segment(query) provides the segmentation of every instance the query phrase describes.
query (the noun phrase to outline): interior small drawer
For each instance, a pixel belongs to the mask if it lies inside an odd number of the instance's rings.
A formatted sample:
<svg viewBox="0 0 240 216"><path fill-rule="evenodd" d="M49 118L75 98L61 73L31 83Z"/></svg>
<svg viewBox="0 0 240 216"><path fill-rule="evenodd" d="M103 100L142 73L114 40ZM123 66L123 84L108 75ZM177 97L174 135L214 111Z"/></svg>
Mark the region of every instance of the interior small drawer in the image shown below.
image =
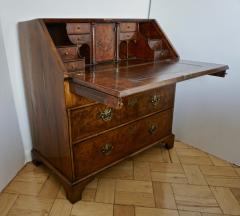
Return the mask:
<svg viewBox="0 0 240 216"><path fill-rule="evenodd" d="M78 58L78 54L77 47L75 46L71 46L73 47L62 47L58 48L58 51L63 61L66 61L76 59Z"/></svg>
<svg viewBox="0 0 240 216"><path fill-rule="evenodd" d="M74 44L80 44L89 43L91 40L91 35L89 34L82 34L80 35L68 35L70 41Z"/></svg>
<svg viewBox="0 0 240 216"><path fill-rule="evenodd" d="M85 66L85 60L83 59L84 60L72 61L66 62L64 63L66 68L68 72L72 72L80 70L84 68Z"/></svg>
<svg viewBox="0 0 240 216"><path fill-rule="evenodd" d="M133 153L140 149L152 144L165 137L171 134L173 109L167 110L134 122L112 130L80 143L76 143L73 147L75 169L76 177L81 178L94 172L99 170L112 163L124 157Z"/></svg>
<svg viewBox="0 0 240 216"><path fill-rule="evenodd" d="M120 23L120 32L127 32L136 31L137 29L137 24L136 23L128 22L124 23L126 22L122 23Z"/></svg>
<svg viewBox="0 0 240 216"><path fill-rule="evenodd" d="M90 23L68 23L66 26L67 33L70 34L81 34L90 33L91 29Z"/></svg>
<svg viewBox="0 0 240 216"><path fill-rule="evenodd" d="M120 41L131 40L135 40L136 38L136 33L134 32L128 32L124 33L120 33Z"/></svg>

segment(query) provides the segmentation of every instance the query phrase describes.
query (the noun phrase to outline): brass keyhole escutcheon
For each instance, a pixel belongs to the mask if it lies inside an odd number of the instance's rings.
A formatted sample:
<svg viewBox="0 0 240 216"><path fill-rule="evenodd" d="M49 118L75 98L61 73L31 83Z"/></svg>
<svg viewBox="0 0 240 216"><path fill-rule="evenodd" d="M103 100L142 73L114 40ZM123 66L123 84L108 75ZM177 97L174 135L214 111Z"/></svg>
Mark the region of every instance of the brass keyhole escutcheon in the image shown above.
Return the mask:
<svg viewBox="0 0 240 216"><path fill-rule="evenodd" d="M104 121L110 121L112 118L112 109L111 108L107 108L102 112L100 114L100 118Z"/></svg>
<svg viewBox="0 0 240 216"><path fill-rule="evenodd" d="M150 129L148 130L150 134L154 134L156 132L157 128L157 126L156 125L152 125L148 128Z"/></svg>
<svg viewBox="0 0 240 216"><path fill-rule="evenodd" d="M101 149L102 154L106 155L104 156L110 155L113 149L113 145L109 143L108 143L104 145Z"/></svg>
<svg viewBox="0 0 240 216"><path fill-rule="evenodd" d="M160 95L154 95L151 100L151 101L154 106L158 105L161 99Z"/></svg>

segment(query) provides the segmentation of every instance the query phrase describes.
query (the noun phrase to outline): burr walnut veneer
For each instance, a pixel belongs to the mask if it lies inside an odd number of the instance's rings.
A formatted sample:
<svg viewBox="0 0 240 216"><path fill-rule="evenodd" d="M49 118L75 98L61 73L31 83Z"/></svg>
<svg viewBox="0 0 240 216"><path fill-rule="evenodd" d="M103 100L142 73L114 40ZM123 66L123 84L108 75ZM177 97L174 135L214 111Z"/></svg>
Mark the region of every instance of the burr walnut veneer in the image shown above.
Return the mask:
<svg viewBox="0 0 240 216"><path fill-rule="evenodd" d="M42 162L50 168L59 178L65 188L68 199L73 203L81 198L81 194L85 186L96 174L113 165L156 144L163 143L168 148L173 148L174 138L172 128L175 88L177 82L205 75L225 76L225 71L229 68L225 65L180 60L176 51L160 27L155 20L130 19L38 19L20 23L19 28L24 76L33 146L32 155L35 164Z"/></svg>

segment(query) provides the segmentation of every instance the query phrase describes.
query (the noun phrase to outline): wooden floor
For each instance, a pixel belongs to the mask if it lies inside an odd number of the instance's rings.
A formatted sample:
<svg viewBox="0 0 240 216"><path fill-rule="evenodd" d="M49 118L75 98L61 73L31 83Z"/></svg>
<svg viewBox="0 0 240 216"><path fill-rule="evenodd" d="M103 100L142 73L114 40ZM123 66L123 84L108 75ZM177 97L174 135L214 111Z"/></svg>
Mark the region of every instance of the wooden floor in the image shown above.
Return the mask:
<svg viewBox="0 0 240 216"><path fill-rule="evenodd" d="M0 215L34 216L40 215L63 216L67 215L86 216L176 216L208 216L231 215L240 215L240 169L235 166L192 147L180 142L176 142L175 148L169 151L163 148L155 147L143 153L108 170L100 175L92 182L86 188L83 195L83 200L72 205L66 200L64 192L62 188L51 173L44 166L36 167L30 163L25 166L13 180L0 196Z"/></svg>

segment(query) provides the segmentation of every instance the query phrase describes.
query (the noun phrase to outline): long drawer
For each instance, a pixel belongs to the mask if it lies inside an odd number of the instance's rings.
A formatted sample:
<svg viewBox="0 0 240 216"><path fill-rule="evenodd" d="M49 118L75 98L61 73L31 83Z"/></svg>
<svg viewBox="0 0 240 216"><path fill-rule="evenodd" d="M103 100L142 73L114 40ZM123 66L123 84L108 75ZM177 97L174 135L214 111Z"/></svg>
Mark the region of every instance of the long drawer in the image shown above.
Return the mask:
<svg viewBox="0 0 240 216"><path fill-rule="evenodd" d="M110 164L132 153L157 141L162 138L171 134L172 120L173 112L173 108L150 116L118 128L112 130L100 135L80 143L74 145L73 147L75 170L75 174L77 178L81 178Z"/></svg>
<svg viewBox="0 0 240 216"><path fill-rule="evenodd" d="M172 85L152 90L137 94L124 98L124 105L122 109L114 109L110 108L103 104L96 104L69 111L69 115L71 127L71 134L72 142L74 143L78 142L82 139L92 135L119 125L143 116L151 113L156 112L167 109L173 107L174 99L175 85Z"/></svg>

